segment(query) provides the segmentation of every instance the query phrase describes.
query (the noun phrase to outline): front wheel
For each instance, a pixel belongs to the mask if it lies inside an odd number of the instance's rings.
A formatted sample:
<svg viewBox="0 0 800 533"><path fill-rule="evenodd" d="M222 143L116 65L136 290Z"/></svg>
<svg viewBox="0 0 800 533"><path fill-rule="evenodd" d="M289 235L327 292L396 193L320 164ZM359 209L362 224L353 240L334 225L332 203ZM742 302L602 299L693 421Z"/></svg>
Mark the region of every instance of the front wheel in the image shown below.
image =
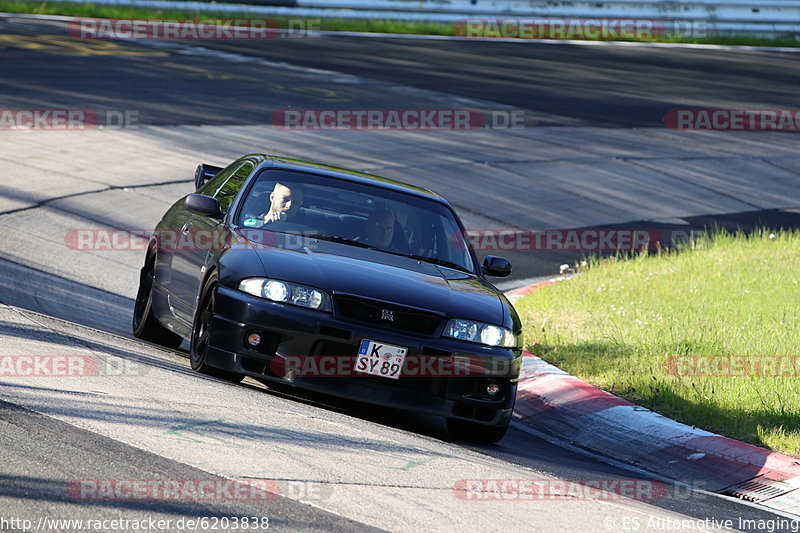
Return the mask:
<svg viewBox="0 0 800 533"><path fill-rule="evenodd" d="M450 433L455 438L485 443L495 443L501 440L507 432L510 422L506 422L504 426L488 426L473 422L452 418L447 418L447 426Z"/></svg>
<svg viewBox="0 0 800 533"><path fill-rule="evenodd" d="M213 274L206 282L195 314L190 342L189 356L191 368L200 373L237 383L243 379L245 375L209 366L206 361L209 344L218 284L216 274Z"/></svg>
<svg viewBox="0 0 800 533"><path fill-rule="evenodd" d="M152 291L155 275L155 253L151 253L147 258L144 266L141 270L139 287L134 307L132 325L132 330L135 337L170 348L179 348L183 338L169 330L159 323L153 312L153 298Z"/></svg>

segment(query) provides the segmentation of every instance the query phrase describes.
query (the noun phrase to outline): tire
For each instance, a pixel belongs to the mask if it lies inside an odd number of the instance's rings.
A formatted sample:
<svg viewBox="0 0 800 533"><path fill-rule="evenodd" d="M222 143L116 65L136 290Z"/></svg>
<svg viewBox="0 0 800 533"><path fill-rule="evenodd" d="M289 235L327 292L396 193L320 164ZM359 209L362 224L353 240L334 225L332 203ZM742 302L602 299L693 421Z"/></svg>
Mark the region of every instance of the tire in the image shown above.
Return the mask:
<svg viewBox="0 0 800 533"><path fill-rule="evenodd" d="M206 357L209 343L218 283L216 274L212 274L205 283L194 318L190 342L189 356L191 368L200 373L235 383L241 382L245 375L213 367L206 363Z"/></svg>
<svg viewBox="0 0 800 533"><path fill-rule="evenodd" d="M181 336L169 330L159 323L153 314L152 305L152 290L154 279L155 253L150 253L147 258L140 274L140 281L133 312L132 329L134 336L140 339L174 349L178 348L183 340Z"/></svg>
<svg viewBox="0 0 800 533"><path fill-rule="evenodd" d="M451 418L447 418L447 426L451 436L460 439L486 443L495 443L499 441L503 438L509 427L509 423L499 427L488 426L481 424L464 420Z"/></svg>

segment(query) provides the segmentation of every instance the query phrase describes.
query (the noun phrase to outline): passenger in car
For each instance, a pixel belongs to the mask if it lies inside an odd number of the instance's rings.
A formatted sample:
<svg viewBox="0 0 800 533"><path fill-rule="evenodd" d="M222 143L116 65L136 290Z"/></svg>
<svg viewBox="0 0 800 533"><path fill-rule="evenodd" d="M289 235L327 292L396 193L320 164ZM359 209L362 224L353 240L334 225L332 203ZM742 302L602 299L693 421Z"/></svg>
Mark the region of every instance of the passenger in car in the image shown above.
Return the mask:
<svg viewBox="0 0 800 533"><path fill-rule="evenodd" d="M366 233L364 241L368 244L382 248L387 248L392 244L395 227L395 214L382 208L371 213L368 218L366 224Z"/></svg>

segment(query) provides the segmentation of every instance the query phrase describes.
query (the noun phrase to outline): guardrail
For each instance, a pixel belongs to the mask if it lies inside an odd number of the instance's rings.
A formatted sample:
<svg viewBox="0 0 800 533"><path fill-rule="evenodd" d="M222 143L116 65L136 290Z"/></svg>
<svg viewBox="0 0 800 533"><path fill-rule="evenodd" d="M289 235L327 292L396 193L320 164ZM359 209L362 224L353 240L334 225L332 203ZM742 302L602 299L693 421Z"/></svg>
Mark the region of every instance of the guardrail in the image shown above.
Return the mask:
<svg viewBox="0 0 800 533"><path fill-rule="evenodd" d="M646 19L667 22L695 22L703 24L709 34L728 35L734 34L771 37L782 35L800 39L800 0L698 0L676 1L652 0L444 0L241 0L239 4L189 1L151 0L92 0L96 4L136 6L166 9L185 9L312 17L427 21L447 23L472 18L520 18L589 19Z"/></svg>

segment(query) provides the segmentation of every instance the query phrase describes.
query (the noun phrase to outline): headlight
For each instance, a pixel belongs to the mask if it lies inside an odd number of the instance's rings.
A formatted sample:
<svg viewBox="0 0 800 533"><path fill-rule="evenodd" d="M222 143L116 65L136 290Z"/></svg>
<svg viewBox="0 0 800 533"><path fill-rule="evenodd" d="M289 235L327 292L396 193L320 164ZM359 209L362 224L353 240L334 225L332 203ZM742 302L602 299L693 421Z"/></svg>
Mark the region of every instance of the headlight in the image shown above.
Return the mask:
<svg viewBox="0 0 800 533"><path fill-rule="evenodd" d="M463 319L450 319L446 326L443 335L447 337L484 344L490 346L516 347L517 340L513 332L505 328L494 325Z"/></svg>
<svg viewBox="0 0 800 533"><path fill-rule="evenodd" d="M330 296L325 292L315 288L287 282L262 278L249 278L241 281L239 285L239 290L255 296L265 298L272 301L285 303L316 310L331 312Z"/></svg>

